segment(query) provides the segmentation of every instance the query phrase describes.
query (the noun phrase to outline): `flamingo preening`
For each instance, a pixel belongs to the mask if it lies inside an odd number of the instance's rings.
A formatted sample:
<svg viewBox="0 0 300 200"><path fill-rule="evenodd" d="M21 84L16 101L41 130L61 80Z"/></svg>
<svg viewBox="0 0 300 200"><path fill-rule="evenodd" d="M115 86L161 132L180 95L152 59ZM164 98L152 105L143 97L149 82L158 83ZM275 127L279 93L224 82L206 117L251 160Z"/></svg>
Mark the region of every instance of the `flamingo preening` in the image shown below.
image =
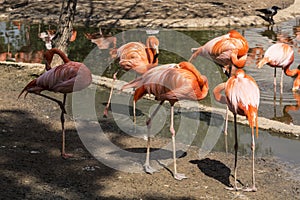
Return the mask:
<svg viewBox="0 0 300 200"><path fill-rule="evenodd" d="M245 73L242 69L238 69L234 75L227 80L227 82L220 84L214 88L213 93L216 100L227 105L229 109L234 115L235 139L235 143L234 147L235 151L234 174L234 186L226 189L235 190L242 189L237 187L237 157L238 147L237 128L236 115L238 114L246 117L252 130L252 140L251 144L252 154L252 187L244 189L246 191L256 191L257 189L255 185L255 171L254 163L255 147L254 130L254 126L256 126L256 134L258 137L258 112L260 93L259 89L254 79L250 76L245 74ZM225 89L225 96L220 93Z"/></svg>
<svg viewBox="0 0 300 200"><path fill-rule="evenodd" d="M202 46L198 48L192 48L193 53L194 52L189 60L190 61L194 60L197 56L202 56L206 58L211 60L222 68L225 74L229 79L232 70L234 71L238 68L244 68L247 58L247 53L249 49L249 46L247 41L240 33L235 30L231 30L226 34L212 39ZM227 138L228 116L228 107L226 110L225 126L224 127L225 143L226 153L227 151Z"/></svg>
<svg viewBox="0 0 300 200"><path fill-rule="evenodd" d="M125 85L124 85L122 89L131 88L135 88L134 97L134 102L138 101L141 98L146 94L153 94L156 99L160 101L160 104L147 121L148 135L146 160L144 166L146 172L151 174L156 171L150 165L149 158L150 160L150 133L151 121L158 111L164 101L168 101L171 105L171 118L170 131L172 135L173 150L173 154L174 172L173 174L175 179L180 180L187 177L183 174L177 173L176 160L175 133L173 125L174 109L174 105L177 101L185 99L192 100L199 100L203 99L207 96L208 90L208 82L207 78L198 71L191 63L187 62L181 62L178 64L169 64L158 66L147 71L141 76Z"/></svg>
<svg viewBox="0 0 300 200"><path fill-rule="evenodd" d="M201 47L197 48L192 48L193 54L189 60L190 62L198 56L202 56L206 58L211 60L223 68L224 73L229 77L231 72L231 67L234 66L238 68L243 68L246 62L247 57L247 53L249 49L248 42L240 33L235 30L231 30L226 34L215 38L209 41Z"/></svg>
<svg viewBox="0 0 300 200"><path fill-rule="evenodd" d="M28 93L35 94L39 96L44 97L55 102L60 106L61 110L62 139L62 143L61 156L66 159L72 155L65 153L65 134L64 123L65 121L64 114L66 114L65 106L66 100L66 94L74 92L79 91L89 86L92 82L92 78L90 70L83 63L71 61L61 50L54 48L45 52L46 68L47 71L37 78L28 83L18 96L18 99L25 91L25 98ZM54 92L58 92L63 94L63 101L58 100L52 97L40 93L45 90ZM64 62L64 64L51 68L50 65L54 54L58 54Z"/></svg>
<svg viewBox="0 0 300 200"><path fill-rule="evenodd" d="M146 47L143 43L139 42L132 42L125 44L119 48L118 48L117 52L117 56L120 60L119 62L120 68L113 76L113 81L109 97L108 102L104 110L103 116L107 118L109 106L111 101L112 93L116 76L120 69L123 69L127 71L132 70L139 74L143 74L150 69L158 65L159 45L159 40L154 36L148 36L146 43ZM133 104L134 120L135 123L135 104Z"/></svg>

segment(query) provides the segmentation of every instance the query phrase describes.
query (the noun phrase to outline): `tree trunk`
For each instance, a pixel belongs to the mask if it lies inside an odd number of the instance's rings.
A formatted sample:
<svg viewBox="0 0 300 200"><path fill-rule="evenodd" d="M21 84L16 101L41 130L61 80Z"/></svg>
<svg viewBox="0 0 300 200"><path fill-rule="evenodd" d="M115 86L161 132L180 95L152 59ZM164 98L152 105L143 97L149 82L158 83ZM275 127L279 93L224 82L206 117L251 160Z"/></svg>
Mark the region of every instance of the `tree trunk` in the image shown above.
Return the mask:
<svg viewBox="0 0 300 200"><path fill-rule="evenodd" d="M60 16L59 20L59 24L54 42L54 47L59 49L65 53L67 56L67 48L69 44L69 41L72 35L74 18L76 10L77 0L63 0L62 3L62 7ZM62 64L62 60L58 57L60 56L55 56L52 62L52 66L56 66L60 64Z"/></svg>

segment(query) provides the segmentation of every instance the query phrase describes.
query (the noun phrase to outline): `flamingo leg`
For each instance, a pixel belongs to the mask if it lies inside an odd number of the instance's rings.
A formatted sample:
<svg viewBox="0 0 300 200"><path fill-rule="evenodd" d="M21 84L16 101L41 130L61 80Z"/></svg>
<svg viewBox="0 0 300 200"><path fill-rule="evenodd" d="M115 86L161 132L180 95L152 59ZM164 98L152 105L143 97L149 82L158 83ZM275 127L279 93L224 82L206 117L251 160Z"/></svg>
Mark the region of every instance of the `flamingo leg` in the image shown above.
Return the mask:
<svg viewBox="0 0 300 200"><path fill-rule="evenodd" d="M133 121L136 126L136 103L137 102L133 101Z"/></svg>
<svg viewBox="0 0 300 200"><path fill-rule="evenodd" d="M46 98L55 102L59 105L63 113L66 114L65 107L65 105L63 104L64 103L56 99L46 95L39 93L33 93L33 94Z"/></svg>
<svg viewBox="0 0 300 200"><path fill-rule="evenodd" d="M227 139L228 135L227 137L228 133L227 131L228 129L228 124L229 110L228 106L226 106L226 115L224 129L225 144L225 150L227 154L228 152L228 143L227 141L228 137Z"/></svg>
<svg viewBox="0 0 300 200"><path fill-rule="evenodd" d="M65 159L66 159L73 156L74 155L65 153L65 129L64 124L65 120L64 115L65 114L62 110L61 114L61 118L62 134L62 145L61 156ZM65 106L66 98L66 94L64 94L63 103L64 108Z"/></svg>
<svg viewBox="0 0 300 200"><path fill-rule="evenodd" d="M172 104L171 109L171 118L170 131L172 134L173 153L174 172L174 178L177 180L181 180L187 178L184 174L181 174L177 173L176 155L176 148L175 135L176 135L174 127L174 107Z"/></svg>
<svg viewBox="0 0 300 200"><path fill-rule="evenodd" d="M234 114L234 121L235 137L235 143L234 147L235 151L234 169L234 187L227 187L226 189L230 190L234 190L236 191L241 189L242 188L238 188L237 185L237 159L238 145L237 130L236 114Z"/></svg>
<svg viewBox="0 0 300 200"><path fill-rule="evenodd" d="M255 145L254 132L254 128L252 125L252 140L251 144L252 156L252 186L251 188L247 188L243 190L245 191L249 191L250 193L250 191L254 192L258 190L257 189L255 185L255 165L254 161L255 157Z"/></svg>
<svg viewBox="0 0 300 200"><path fill-rule="evenodd" d="M120 71L118 70L117 72L113 74L113 80L110 92L109 98L103 113L103 117L107 118L108 114L108 110L110 105L112 95L115 82L115 80L118 78L116 77L118 72Z"/></svg>
<svg viewBox="0 0 300 200"><path fill-rule="evenodd" d="M161 101L160 103L155 110L151 115L149 119L146 121L147 129L147 145L146 160L143 166L144 166L144 169L146 173L152 174L157 171L157 170L151 167L150 164L150 144L151 140L150 136L151 124L152 119L157 113L164 101Z"/></svg>
<svg viewBox="0 0 300 200"><path fill-rule="evenodd" d="M281 77L280 88L280 105L282 102L283 88L283 80L284 70L282 69Z"/></svg>
<svg viewBox="0 0 300 200"><path fill-rule="evenodd" d="M276 67L274 67L274 100L276 100Z"/></svg>
<svg viewBox="0 0 300 200"><path fill-rule="evenodd" d="M73 156L71 155L73 154L66 154L65 151L65 132L64 123L65 121L64 114L66 114L65 106L66 100L66 98L67 94L64 94L63 101L63 102L60 101L56 99L46 95L37 93L33 93L35 94L42 97L46 98L55 102L58 103L61 109L61 118L62 134L62 143L61 156L65 159Z"/></svg>

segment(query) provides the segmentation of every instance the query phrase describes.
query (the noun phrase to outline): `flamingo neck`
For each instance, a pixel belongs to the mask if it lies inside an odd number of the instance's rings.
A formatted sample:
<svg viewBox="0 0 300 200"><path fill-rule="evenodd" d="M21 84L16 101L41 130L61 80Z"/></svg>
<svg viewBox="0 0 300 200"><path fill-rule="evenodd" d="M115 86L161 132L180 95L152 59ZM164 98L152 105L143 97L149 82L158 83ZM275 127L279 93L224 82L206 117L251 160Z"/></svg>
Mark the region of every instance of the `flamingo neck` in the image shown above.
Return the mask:
<svg viewBox="0 0 300 200"><path fill-rule="evenodd" d="M296 69L290 70L289 67L285 67L287 68L284 68L284 73L288 76L292 76L290 77L295 76L300 72L300 70L298 69Z"/></svg>
<svg viewBox="0 0 300 200"><path fill-rule="evenodd" d="M46 62L46 70L50 70L51 68L51 63L53 59L54 54L55 54L59 55L61 59L62 59L64 63L66 63L70 62L70 60L66 55L65 53L60 50L56 48L51 48L53 49L48 50L44 55Z"/></svg>

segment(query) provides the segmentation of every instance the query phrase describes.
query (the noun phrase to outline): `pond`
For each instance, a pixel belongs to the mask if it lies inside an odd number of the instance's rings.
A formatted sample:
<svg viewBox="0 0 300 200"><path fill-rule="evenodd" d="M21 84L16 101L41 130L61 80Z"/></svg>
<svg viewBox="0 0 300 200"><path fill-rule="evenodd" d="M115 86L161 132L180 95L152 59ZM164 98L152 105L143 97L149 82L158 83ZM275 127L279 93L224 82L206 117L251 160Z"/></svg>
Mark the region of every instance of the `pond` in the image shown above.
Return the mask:
<svg viewBox="0 0 300 200"><path fill-rule="evenodd" d="M110 31L111 37L107 37L105 41L94 38L87 38L86 33L94 33L93 37L100 33L98 28L76 27L77 35L76 40L70 43L69 50L69 57L73 60L83 62L92 69L93 74L111 77L118 67L117 63L113 56L114 47L118 47L125 43L132 41L139 41L144 42L148 34L154 34L160 39L160 47L159 64L174 63L189 59L192 47L198 47L214 37L228 33L228 29L186 30L166 30L162 29L157 32L148 33L146 29L128 30L102 30L103 32ZM269 46L277 41L287 41L294 47L295 55L295 60L291 67L292 70L300 64L300 23L298 18L269 27L245 28L237 29L248 40L250 49L245 71L256 79L261 92L259 116L289 124L300 125L300 93L295 93L291 91L293 79L284 75L284 83L282 100L277 93L274 102L273 85L273 68L265 66L261 69L255 68L256 64ZM45 31L53 29L52 25L18 23L14 22L0 22L0 60L23 62L42 62L42 56L45 49L45 42L37 36ZM199 146L203 148L210 148L214 151L224 151L225 147L223 134L221 134L224 123L223 118L205 113L190 112L183 109L175 109L175 126L180 142ZM293 168L292 172L296 174L296 178L300 180L300 158L298 154L300 150L300 142L298 138L284 136L266 131L260 130L259 136L256 140L257 156L276 156L283 162L288 162L287 166ZM158 102L143 99L137 103L137 126L133 132L130 113L130 96L115 91L113 97L112 110L114 122L120 129L143 138L146 132L145 122L149 114L149 107L152 111ZM215 85L226 80L218 67L208 60L198 57L194 62L198 70L209 78L210 92L207 98L202 103L210 106L225 107L216 103L211 95ZM169 109L168 103L158 115L153 134L158 134L170 138L168 113ZM240 145L239 150L241 155L250 155L251 130L248 126L240 125L238 127ZM98 118L102 119L102 112L107 101L109 91L105 88L97 87L96 106ZM233 124L229 122L228 148L229 152L233 152ZM118 79L129 81L135 78L135 73L118 73ZM277 91L279 91L280 75L277 79ZM208 135L218 133L217 137ZM279 75L282 70L277 70ZM213 142L213 147L209 146Z"/></svg>

